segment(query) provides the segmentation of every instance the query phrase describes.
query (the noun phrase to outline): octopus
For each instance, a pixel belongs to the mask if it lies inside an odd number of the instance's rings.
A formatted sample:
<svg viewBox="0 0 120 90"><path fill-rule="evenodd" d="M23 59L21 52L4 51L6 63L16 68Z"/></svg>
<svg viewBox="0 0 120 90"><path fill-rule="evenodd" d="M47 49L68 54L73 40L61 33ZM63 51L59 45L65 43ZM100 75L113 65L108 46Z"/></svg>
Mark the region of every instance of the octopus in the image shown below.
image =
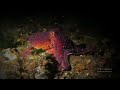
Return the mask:
<svg viewBox="0 0 120 90"><path fill-rule="evenodd" d="M48 53L54 56L57 61L59 65L58 66L58 70L62 71L67 70L69 70L71 68L70 63L68 59L69 55L74 54L81 54L80 51L81 53L81 49L78 47L77 46L67 35L64 34L66 33L64 33L62 28L58 27L53 27L55 28L51 28L49 31L45 32L37 32L33 34L28 37L28 40L31 46L26 49L22 54L22 57L27 57L31 52L32 48L38 49L42 49L46 51Z"/></svg>

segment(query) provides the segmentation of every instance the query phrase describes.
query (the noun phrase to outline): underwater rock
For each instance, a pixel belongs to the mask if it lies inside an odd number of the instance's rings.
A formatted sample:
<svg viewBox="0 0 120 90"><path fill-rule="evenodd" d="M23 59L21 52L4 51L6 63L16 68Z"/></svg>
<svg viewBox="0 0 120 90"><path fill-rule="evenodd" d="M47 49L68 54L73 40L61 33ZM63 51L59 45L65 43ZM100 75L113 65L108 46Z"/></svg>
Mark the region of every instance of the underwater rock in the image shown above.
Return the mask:
<svg viewBox="0 0 120 90"><path fill-rule="evenodd" d="M44 73L46 72L45 68L44 68L40 66L36 67L36 72L38 73L35 74L35 78L38 79L48 79L48 76Z"/></svg>
<svg viewBox="0 0 120 90"><path fill-rule="evenodd" d="M7 49L3 49L2 52L4 57L8 58L8 60L16 60L17 58L17 57L13 52L12 53L10 48L9 48Z"/></svg>
<svg viewBox="0 0 120 90"><path fill-rule="evenodd" d="M81 55L79 56L71 55L70 58L71 67L73 71L75 71L79 72L84 69L85 69L85 68L93 59L93 57L91 56Z"/></svg>
<svg viewBox="0 0 120 90"><path fill-rule="evenodd" d="M78 56L72 55L70 57L71 71L72 73L71 78L76 79L86 79L91 76L93 76L94 79L95 77L95 75L97 67L95 66L97 66L95 58L91 55L82 55Z"/></svg>
<svg viewBox="0 0 120 90"><path fill-rule="evenodd" d="M63 72L62 76L58 79L64 79L62 78L67 79L72 79L72 72L70 71L67 71Z"/></svg>
<svg viewBox="0 0 120 90"><path fill-rule="evenodd" d="M35 75L35 79L48 79L48 78L45 74L37 73Z"/></svg>
<svg viewBox="0 0 120 90"><path fill-rule="evenodd" d="M7 76L5 72L1 71L0 72L0 79L7 79Z"/></svg>
<svg viewBox="0 0 120 90"><path fill-rule="evenodd" d="M8 61L4 63L5 62L1 62L0 67L0 72L2 72L1 75L3 75L4 74L7 80L8 79L16 79L20 77L18 77L19 75L18 71L19 73L19 65L17 61L18 60L11 60L13 61ZM2 78L3 78L3 77L2 76Z"/></svg>

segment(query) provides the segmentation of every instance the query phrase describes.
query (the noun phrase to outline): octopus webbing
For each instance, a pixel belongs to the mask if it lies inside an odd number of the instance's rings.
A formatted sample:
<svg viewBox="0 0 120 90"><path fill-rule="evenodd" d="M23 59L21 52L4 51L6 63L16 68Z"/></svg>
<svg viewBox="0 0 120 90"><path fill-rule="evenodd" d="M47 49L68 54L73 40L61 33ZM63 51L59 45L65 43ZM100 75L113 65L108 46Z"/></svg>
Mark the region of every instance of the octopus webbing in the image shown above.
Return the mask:
<svg viewBox="0 0 120 90"><path fill-rule="evenodd" d="M64 30L58 27L54 27L56 28L53 28L47 32L39 32L35 33L28 37L28 41L29 41L31 46L24 51L22 55L24 56L22 57L25 57L31 53L31 49L33 48L38 49L42 49L46 51L48 53L53 55L57 61L59 65L58 68L61 71L65 70L69 70L70 68L70 64L68 58L69 55L79 53L80 51L80 50L73 42L73 41L68 38L63 31Z"/></svg>

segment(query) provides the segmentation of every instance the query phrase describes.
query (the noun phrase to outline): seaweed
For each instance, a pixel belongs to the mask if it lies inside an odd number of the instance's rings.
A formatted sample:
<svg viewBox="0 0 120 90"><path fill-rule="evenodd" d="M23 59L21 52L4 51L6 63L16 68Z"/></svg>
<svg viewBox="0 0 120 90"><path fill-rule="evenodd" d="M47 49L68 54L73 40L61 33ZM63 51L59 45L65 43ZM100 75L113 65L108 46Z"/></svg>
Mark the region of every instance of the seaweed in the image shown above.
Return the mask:
<svg viewBox="0 0 120 90"><path fill-rule="evenodd" d="M39 54L45 52L45 50L41 49L33 49L31 53L32 54Z"/></svg>

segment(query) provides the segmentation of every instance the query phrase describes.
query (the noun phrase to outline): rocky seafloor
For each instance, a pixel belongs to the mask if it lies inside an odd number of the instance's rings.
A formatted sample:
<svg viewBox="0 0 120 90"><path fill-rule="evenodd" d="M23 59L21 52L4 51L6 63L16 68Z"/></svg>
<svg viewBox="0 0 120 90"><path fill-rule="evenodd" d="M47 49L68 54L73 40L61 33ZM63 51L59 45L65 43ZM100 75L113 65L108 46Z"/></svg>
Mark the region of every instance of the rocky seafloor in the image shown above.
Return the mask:
<svg viewBox="0 0 120 90"><path fill-rule="evenodd" d="M108 38L99 38L99 39L90 35L82 34L78 34L80 30L73 28L76 30L70 31L65 31L66 33L72 41L78 45L89 47L89 48L96 47L96 51L92 54L72 55L69 57L69 61L71 66L71 70L65 71L58 71L57 64L57 62L54 57L53 59L49 54L44 51L40 50L33 50L33 52L25 59L22 58L20 54L23 50L29 46L29 44L25 38L26 37L33 33L31 29L30 25L22 25L21 27L17 27L16 26L15 31L11 32L7 31L8 32L1 32L4 34L2 34L6 42L7 43L3 42L3 45L1 43L0 54L0 79L95 79L108 78L112 78L112 59L114 52L115 54L115 50L113 47L110 39ZM41 26L40 27L38 23L39 30L38 28L38 31L42 32L46 31L49 27ZM65 27L62 28L66 29ZM2 38L1 41L3 40ZM3 46L5 46L6 44L6 47Z"/></svg>

